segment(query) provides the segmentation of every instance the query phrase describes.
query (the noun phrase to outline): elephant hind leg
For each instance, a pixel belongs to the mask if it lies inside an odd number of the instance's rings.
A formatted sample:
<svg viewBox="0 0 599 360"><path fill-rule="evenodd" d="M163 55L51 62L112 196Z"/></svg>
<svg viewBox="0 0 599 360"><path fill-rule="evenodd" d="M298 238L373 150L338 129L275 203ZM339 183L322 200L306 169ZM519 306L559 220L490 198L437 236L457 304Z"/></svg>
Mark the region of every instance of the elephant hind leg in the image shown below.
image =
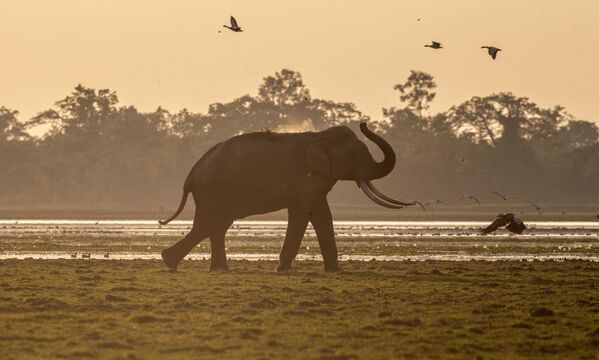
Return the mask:
<svg viewBox="0 0 599 360"><path fill-rule="evenodd" d="M291 263L296 257L309 220L307 212L300 208L288 208L288 223L285 240L284 241L279 258L279 264L276 270L279 271L291 270Z"/></svg>
<svg viewBox="0 0 599 360"><path fill-rule="evenodd" d="M225 247L225 235L228 229L231 225L233 221L222 224L214 227L210 235L211 249L211 253L210 270L212 271L219 270L224 271L228 271Z"/></svg>
<svg viewBox="0 0 599 360"><path fill-rule="evenodd" d="M176 271L179 262L200 242L209 235L204 226L199 224L201 223L196 219L190 232L182 239L170 247L163 250L161 254L165 265L172 271Z"/></svg>

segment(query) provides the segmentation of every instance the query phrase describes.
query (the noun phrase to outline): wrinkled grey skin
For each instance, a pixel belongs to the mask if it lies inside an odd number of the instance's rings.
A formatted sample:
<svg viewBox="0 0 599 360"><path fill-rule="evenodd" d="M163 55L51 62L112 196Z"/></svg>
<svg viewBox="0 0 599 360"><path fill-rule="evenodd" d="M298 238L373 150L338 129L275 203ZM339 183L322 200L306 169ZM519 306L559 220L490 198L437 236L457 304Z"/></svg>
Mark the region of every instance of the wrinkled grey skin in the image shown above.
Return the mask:
<svg viewBox="0 0 599 360"><path fill-rule="evenodd" d="M245 134L233 137L212 147L192 168L184 184L183 196L179 209L171 218L160 223L165 225L182 211L189 191L193 194L196 210L192 229L184 238L162 252L163 261L171 270L175 270L179 262L204 238L209 237L211 242L211 270L226 270L225 233L234 221L251 215L271 212L282 209L288 209L288 224L286 236L281 250L278 271L290 269L291 263L296 256L308 223L313 224L324 260L325 271L340 271L331 215L326 196L338 180L366 181L383 177L391 172L395 164L395 154L390 145L380 137L369 130L363 122L360 126L362 132L379 146L384 153L384 160L379 163L375 161L365 145L347 126L336 126L320 132L295 133L291 134L263 132Z"/></svg>

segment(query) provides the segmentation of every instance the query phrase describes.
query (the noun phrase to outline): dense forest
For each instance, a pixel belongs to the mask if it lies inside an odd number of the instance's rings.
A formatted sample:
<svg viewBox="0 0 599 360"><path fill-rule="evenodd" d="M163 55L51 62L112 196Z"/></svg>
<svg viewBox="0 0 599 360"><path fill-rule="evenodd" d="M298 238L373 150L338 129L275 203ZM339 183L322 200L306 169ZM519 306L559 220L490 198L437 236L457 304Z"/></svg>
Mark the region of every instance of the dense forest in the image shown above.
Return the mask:
<svg viewBox="0 0 599 360"><path fill-rule="evenodd" d="M0 205L101 205L128 208L174 208L180 199L183 181L193 163L211 146L234 135L257 131L315 131L336 125L347 125L356 131L358 122L366 121L391 143L397 154L397 165L392 174L379 182L388 194L409 198L423 199L438 198L455 199L465 192L480 194L501 191L543 202L588 203L599 197L599 131L594 123L577 119L560 106L542 108L526 97L520 97L508 92L474 97L441 113L431 114L429 108L435 97L436 85L432 75L414 70L405 82L394 87L400 97L396 106L382 109L382 118L372 119L361 113L354 104L313 98L298 72L285 69L263 79L256 96L244 95L230 102L211 104L206 113L193 113L185 109L175 112L160 108L148 113L141 112L133 106L120 104L116 92L106 89L93 89L80 85L54 106L27 120L18 119L19 112L0 103ZM354 186L343 186L331 195L331 203L356 203L367 202ZM30 130L38 127L48 129L43 136L32 136ZM375 146L372 154L381 158Z"/></svg>

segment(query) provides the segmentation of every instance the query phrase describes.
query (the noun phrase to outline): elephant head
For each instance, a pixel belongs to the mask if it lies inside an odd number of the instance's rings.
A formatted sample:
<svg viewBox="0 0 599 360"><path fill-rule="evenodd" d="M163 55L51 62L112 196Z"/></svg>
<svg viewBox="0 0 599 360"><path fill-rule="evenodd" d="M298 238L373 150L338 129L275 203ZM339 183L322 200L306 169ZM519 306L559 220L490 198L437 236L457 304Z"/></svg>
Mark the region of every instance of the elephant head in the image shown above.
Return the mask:
<svg viewBox="0 0 599 360"><path fill-rule="evenodd" d="M318 133L318 137L308 146L307 155L307 167L309 176L316 174L327 179L332 183L339 180L354 180L362 190L371 200L380 205L391 208L400 208L417 204L421 204L415 201L403 201L393 199L383 194L371 184L371 180L382 178L390 173L395 166L396 156L390 144L369 129L365 123L360 123L360 129L367 138L377 144L383 153L384 158L381 162L377 162L370 153L365 143L359 140L352 130L344 126L333 127Z"/></svg>

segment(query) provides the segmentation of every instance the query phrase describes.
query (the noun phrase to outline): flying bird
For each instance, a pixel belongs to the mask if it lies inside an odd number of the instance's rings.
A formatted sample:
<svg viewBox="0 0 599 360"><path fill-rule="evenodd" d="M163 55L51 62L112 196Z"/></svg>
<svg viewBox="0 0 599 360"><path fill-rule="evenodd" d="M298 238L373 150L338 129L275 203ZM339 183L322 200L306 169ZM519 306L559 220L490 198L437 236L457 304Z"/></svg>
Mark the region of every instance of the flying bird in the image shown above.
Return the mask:
<svg viewBox="0 0 599 360"><path fill-rule="evenodd" d="M516 199L516 197L512 195L504 195L498 192L494 191L492 193L497 195L498 196L504 201L508 200L509 199Z"/></svg>
<svg viewBox="0 0 599 360"><path fill-rule="evenodd" d="M230 18L230 26L224 25L222 26L229 29L235 32L240 32L244 31L238 26L236 19L232 16Z"/></svg>
<svg viewBox="0 0 599 360"><path fill-rule="evenodd" d="M435 200L430 200L424 203L425 207L426 206L433 204L437 205L441 204L445 205L449 205L449 204L439 199L433 199Z"/></svg>
<svg viewBox="0 0 599 360"><path fill-rule="evenodd" d="M461 198L460 196L460 200L468 198L466 199L469 199L474 200L479 206L480 204L480 203L479 199L475 196L471 194L464 194Z"/></svg>
<svg viewBox="0 0 599 360"><path fill-rule="evenodd" d="M431 41L433 42L429 45L424 45L425 47L429 47L433 49L439 49L443 48L442 44L438 42L435 41Z"/></svg>
<svg viewBox="0 0 599 360"><path fill-rule="evenodd" d="M499 227L508 226L505 228L512 232L517 234L521 234L526 228L526 226L521 219L517 217L512 213L505 213L507 214L499 213L496 218L490 225L485 228L481 229L482 234L487 234L496 231Z"/></svg>
<svg viewBox="0 0 599 360"><path fill-rule="evenodd" d="M537 211L540 211L541 209L538 205L529 200L524 199L526 200L525 201L532 205Z"/></svg>
<svg viewBox="0 0 599 360"><path fill-rule="evenodd" d="M502 50L493 46L481 46L481 48L485 48L488 49L488 54L493 58L491 59L495 60L498 52Z"/></svg>

